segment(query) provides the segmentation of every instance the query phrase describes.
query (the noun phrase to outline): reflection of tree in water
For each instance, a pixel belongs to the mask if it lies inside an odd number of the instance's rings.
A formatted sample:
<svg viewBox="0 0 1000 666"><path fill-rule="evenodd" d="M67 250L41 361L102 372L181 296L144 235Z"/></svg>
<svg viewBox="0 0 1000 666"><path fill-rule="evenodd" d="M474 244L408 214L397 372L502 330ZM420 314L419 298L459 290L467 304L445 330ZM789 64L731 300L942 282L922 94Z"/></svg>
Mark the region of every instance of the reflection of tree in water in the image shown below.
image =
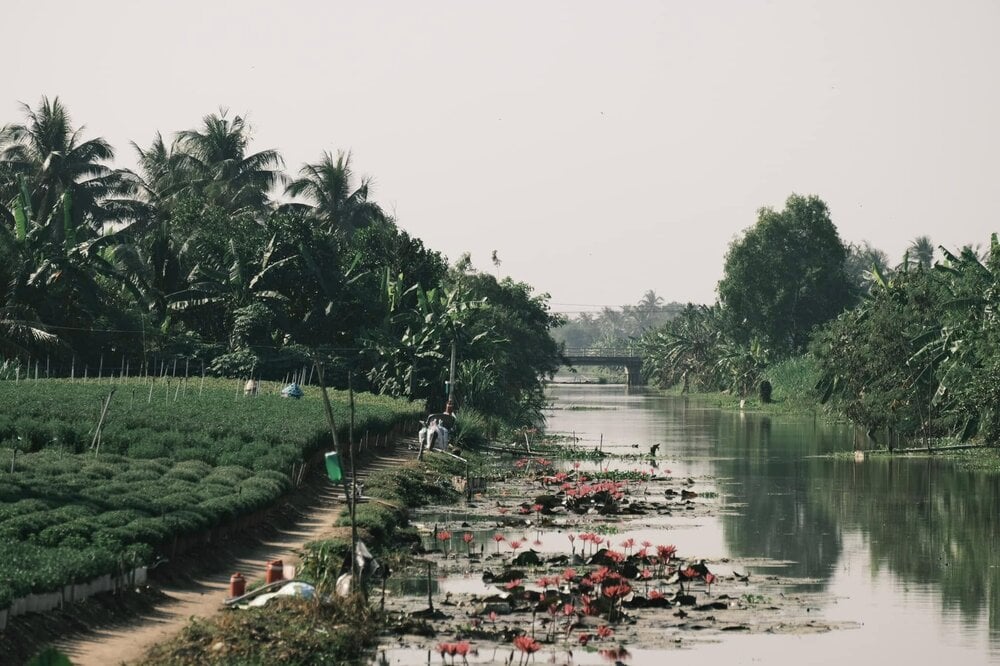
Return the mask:
<svg viewBox="0 0 1000 666"><path fill-rule="evenodd" d="M848 461L827 461L831 483L812 484L811 501L841 515L841 529L858 529L868 539L874 575L885 567L906 581L938 585L947 611L958 610L968 621L978 621L988 612L990 628L994 638L1000 638L1000 534L997 511L1000 506L1000 476L959 470L944 460L903 460L877 457L858 464Z"/></svg>
<svg viewBox="0 0 1000 666"><path fill-rule="evenodd" d="M728 457L717 462L718 476L731 478L736 484L734 499L748 504L738 515L723 516L722 521L726 542L735 555L743 557L760 557L793 562L781 573L793 577L816 578L823 587L827 584L841 552L841 536L830 507L810 501L811 487L825 459L804 457L811 453L831 450L843 441L842 432L819 427L811 421L791 421L773 426L770 418L751 415L728 419L723 414L719 421L720 454Z"/></svg>

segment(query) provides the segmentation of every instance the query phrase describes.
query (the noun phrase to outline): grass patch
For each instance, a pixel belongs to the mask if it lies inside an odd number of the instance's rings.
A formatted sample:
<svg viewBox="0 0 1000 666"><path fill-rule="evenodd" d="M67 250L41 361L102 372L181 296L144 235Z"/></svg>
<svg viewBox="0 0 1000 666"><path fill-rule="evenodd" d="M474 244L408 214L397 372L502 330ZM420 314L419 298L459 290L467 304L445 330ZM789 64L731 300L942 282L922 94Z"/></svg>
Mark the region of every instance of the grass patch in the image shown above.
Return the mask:
<svg viewBox="0 0 1000 666"><path fill-rule="evenodd" d="M197 666L203 664L238 664L250 666L277 664L339 664L359 662L374 644L382 624L379 613L358 597L332 599L328 604L296 599L277 599L264 608L223 612L209 619L192 621L177 637L152 649L142 663L159 666Z"/></svg>

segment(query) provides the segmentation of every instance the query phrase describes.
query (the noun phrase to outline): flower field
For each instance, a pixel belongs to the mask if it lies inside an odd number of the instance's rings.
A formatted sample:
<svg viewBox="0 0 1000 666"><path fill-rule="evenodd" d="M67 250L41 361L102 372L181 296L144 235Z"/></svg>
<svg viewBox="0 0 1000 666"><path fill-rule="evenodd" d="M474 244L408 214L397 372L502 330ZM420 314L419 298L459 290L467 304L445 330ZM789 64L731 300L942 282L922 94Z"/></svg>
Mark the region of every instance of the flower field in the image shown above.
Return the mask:
<svg viewBox="0 0 1000 666"><path fill-rule="evenodd" d="M59 380L0 382L0 546L0 610L21 595L59 590L64 585L131 569L152 559L157 548L171 543L175 537L197 533L267 507L290 488L303 460L331 443L318 390L308 387L302 400L281 399L272 386L262 385L262 395L244 398L235 381L153 382L135 378L115 384ZM419 418L418 405L368 394L356 396L356 435L384 433L397 424ZM346 394L331 392L335 418L345 440L349 415ZM115 392L100 434L99 452L93 445L103 401L113 388Z"/></svg>

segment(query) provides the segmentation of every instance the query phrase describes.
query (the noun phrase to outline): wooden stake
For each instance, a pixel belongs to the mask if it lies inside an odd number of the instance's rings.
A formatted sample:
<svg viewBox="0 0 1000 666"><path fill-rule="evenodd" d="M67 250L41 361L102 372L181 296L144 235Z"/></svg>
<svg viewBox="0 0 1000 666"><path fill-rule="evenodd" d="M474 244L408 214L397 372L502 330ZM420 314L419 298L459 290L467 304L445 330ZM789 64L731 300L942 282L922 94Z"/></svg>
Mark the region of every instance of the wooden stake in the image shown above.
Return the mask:
<svg viewBox="0 0 1000 666"><path fill-rule="evenodd" d="M104 402L92 443L91 448L95 448L95 455L99 453L103 425L108 412L111 400L116 390L113 387Z"/></svg>
<svg viewBox="0 0 1000 666"><path fill-rule="evenodd" d="M427 585L428 599L429 609L432 613L434 609L433 605L432 590L431 563L427 562Z"/></svg>

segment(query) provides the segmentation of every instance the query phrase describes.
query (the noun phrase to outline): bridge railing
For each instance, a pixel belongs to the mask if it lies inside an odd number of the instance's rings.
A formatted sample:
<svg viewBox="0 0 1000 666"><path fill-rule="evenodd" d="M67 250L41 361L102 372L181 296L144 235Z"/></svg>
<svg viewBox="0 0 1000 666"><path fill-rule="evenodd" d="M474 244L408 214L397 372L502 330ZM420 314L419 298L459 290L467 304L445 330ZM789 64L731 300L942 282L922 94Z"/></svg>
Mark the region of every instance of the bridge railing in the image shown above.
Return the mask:
<svg viewBox="0 0 1000 666"><path fill-rule="evenodd" d="M565 348L564 355L568 357L609 357L640 358L639 352L633 349L621 348Z"/></svg>

